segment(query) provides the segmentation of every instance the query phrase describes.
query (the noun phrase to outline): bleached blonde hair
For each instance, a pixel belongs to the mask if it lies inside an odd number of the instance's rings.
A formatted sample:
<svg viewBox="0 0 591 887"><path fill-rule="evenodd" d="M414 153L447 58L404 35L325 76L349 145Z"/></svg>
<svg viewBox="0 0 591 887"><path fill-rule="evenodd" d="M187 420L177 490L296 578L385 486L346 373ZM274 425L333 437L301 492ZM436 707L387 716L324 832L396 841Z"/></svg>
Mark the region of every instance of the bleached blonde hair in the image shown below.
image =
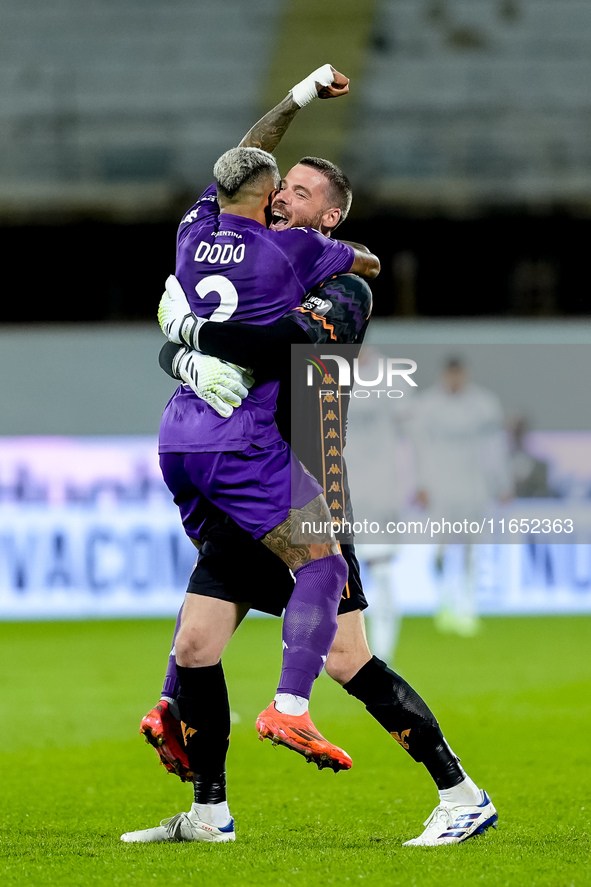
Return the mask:
<svg viewBox="0 0 591 887"><path fill-rule="evenodd" d="M276 187L280 184L280 177L275 158L269 153L261 149L252 147L235 147L225 152L216 162L213 172L218 191L223 196L230 199L248 182L254 181L264 175L273 175Z"/></svg>

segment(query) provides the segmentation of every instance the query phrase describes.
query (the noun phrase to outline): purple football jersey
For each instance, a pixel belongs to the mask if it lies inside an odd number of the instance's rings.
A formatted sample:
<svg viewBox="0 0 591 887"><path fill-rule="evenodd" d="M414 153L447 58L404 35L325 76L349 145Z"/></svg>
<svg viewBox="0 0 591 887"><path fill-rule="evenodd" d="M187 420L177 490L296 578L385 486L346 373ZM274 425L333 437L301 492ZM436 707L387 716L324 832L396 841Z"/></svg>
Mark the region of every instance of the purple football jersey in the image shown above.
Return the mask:
<svg viewBox="0 0 591 887"><path fill-rule="evenodd" d="M195 314L216 321L233 320L265 325L272 324L301 302L305 294L325 277L349 270L355 258L352 248L308 228L296 228L278 232L271 231L252 219L220 212L215 188L212 184L183 219L178 231L176 274ZM159 452L163 453L218 452L242 450L250 443L265 445L281 439L274 420L279 382L268 381L254 386L240 407L227 419L221 417L186 385L179 387L165 408L160 428Z"/></svg>

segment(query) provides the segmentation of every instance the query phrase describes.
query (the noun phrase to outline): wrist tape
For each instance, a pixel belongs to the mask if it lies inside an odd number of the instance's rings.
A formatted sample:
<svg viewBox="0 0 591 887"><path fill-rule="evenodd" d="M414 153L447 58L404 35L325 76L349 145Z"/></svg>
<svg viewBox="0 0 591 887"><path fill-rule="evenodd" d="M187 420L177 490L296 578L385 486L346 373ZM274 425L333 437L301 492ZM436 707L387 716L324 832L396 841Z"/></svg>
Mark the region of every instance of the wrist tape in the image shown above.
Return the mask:
<svg viewBox="0 0 591 887"><path fill-rule="evenodd" d="M317 82L324 86L330 86L335 78L330 64L325 64L310 74L291 89L291 96L299 107L303 107L318 96L316 84Z"/></svg>

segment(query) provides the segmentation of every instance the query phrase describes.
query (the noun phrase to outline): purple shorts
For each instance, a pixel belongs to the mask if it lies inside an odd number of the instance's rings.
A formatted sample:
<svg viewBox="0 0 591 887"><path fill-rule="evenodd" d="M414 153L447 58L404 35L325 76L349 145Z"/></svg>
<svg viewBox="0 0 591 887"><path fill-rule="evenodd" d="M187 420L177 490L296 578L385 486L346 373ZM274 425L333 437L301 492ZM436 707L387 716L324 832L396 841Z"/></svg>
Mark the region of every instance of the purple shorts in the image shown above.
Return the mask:
<svg viewBox="0 0 591 887"><path fill-rule="evenodd" d="M178 505L185 530L190 537L199 540L201 530L206 520L222 513L229 516L255 539L260 539L287 518L290 508L301 508L322 493L323 489L301 464L283 440L266 447L251 444L242 452L169 453L160 455L160 463L164 479Z"/></svg>

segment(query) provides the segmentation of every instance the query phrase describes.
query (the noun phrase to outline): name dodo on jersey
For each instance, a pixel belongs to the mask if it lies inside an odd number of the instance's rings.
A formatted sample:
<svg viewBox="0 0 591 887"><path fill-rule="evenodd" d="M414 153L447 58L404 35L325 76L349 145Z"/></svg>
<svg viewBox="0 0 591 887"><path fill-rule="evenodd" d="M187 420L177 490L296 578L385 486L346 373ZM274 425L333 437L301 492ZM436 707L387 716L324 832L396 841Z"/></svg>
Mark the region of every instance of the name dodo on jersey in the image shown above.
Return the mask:
<svg viewBox="0 0 591 887"><path fill-rule="evenodd" d="M202 240L198 245L194 257L194 261L203 263L224 265L235 264L242 262L245 255L245 243L238 244L232 243L221 244L217 243L212 244Z"/></svg>

